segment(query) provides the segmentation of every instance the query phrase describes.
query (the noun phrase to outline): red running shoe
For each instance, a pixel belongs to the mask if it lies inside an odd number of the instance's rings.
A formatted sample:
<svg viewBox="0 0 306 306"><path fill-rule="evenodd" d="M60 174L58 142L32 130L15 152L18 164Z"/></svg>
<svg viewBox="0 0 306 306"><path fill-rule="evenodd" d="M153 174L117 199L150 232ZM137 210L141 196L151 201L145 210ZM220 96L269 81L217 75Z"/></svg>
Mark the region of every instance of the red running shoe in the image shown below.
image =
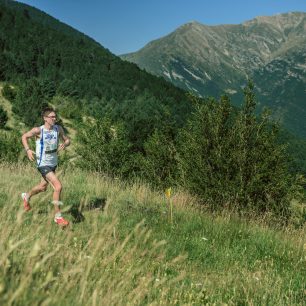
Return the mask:
<svg viewBox="0 0 306 306"><path fill-rule="evenodd" d="M62 217L56 217L55 219L54 217L54 222L58 224L59 226L64 227L65 227L69 225L69 221L67 220Z"/></svg>
<svg viewBox="0 0 306 306"><path fill-rule="evenodd" d="M31 207L29 203L29 198L27 193L22 193L21 196L23 200L23 202L24 210L27 211L31 210Z"/></svg>

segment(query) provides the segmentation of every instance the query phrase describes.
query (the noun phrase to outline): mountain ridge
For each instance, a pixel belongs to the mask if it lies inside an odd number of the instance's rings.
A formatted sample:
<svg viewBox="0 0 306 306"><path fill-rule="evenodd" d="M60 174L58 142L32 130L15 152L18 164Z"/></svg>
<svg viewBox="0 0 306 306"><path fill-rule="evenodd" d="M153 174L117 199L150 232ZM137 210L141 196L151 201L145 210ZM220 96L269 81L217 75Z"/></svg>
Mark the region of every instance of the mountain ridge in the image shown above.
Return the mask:
<svg viewBox="0 0 306 306"><path fill-rule="evenodd" d="M273 64L282 61L287 63L293 58L296 59L277 76L286 79L288 73L296 77L297 81L304 80L305 53L303 47L306 43L306 13L300 12L292 12L270 16L261 16L237 25L218 25L210 26L201 24L196 21L190 22L179 27L174 31L166 36L151 42L138 51L130 54L122 55L121 58L136 63L139 67L159 76L162 76L177 86L201 96L219 96L224 93L231 95L234 103L242 99L239 93L249 77L254 80L262 105L273 105L272 101L267 101L267 96L265 92L265 87L259 87L260 80L257 76L266 69L274 70ZM284 124L300 136L306 137L306 123L302 128L301 133L296 126L292 127L288 119ZM279 87L278 80L277 81L270 72L269 87ZM306 105L299 99L296 103L303 106L303 114L306 114ZM287 111L285 96L281 100L282 107ZM278 97L271 95L268 99L273 100ZM306 85L303 83L302 93ZM297 97L292 96L293 100ZM289 117L293 117L292 113Z"/></svg>

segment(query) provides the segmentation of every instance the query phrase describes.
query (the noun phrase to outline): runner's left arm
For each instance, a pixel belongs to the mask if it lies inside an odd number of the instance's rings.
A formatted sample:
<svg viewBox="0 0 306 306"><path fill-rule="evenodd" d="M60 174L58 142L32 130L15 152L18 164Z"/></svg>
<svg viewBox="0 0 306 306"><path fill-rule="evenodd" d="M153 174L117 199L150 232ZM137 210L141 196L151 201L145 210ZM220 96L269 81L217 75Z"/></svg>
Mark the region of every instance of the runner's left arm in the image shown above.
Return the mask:
<svg viewBox="0 0 306 306"><path fill-rule="evenodd" d="M64 130L60 125L59 127L59 134L60 138L63 142L59 144L58 150L61 151L59 150L64 150L66 147L70 145L70 141L69 137L65 134Z"/></svg>
<svg viewBox="0 0 306 306"><path fill-rule="evenodd" d="M29 160L33 161L35 160L34 156L35 152L31 150L28 143L28 139L32 137L38 137L40 134L40 128L38 127L34 127L34 128L27 132L22 135L22 143L26 152L27 156L28 156Z"/></svg>

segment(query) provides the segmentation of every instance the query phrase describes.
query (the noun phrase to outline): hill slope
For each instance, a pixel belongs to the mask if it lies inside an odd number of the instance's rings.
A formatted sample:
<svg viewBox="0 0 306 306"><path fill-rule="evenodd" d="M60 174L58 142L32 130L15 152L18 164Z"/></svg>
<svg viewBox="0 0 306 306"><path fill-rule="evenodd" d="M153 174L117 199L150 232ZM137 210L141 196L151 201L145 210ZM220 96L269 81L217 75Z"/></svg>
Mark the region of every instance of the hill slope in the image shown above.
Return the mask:
<svg viewBox="0 0 306 306"><path fill-rule="evenodd" d="M206 26L197 22L192 22L184 25L165 37L153 41L137 52L120 56L124 59L136 63L141 67L172 82L176 85L202 96L218 96L225 92L231 95L236 103L240 102L241 87L245 84L247 76L253 78L258 91L259 99L263 106L268 105L276 112L276 117L280 118L286 127L298 135L306 137L306 121L301 119L306 117L305 93L306 89L305 69L306 55L305 49L306 39L306 13L300 13L296 12L268 17L259 17L239 25Z"/></svg>
<svg viewBox="0 0 306 306"><path fill-rule="evenodd" d="M66 216L71 222L71 227L62 232L52 221L53 214L49 205L50 192L33 197L33 210L26 214L22 210L19 192L29 189L38 177L38 172L31 166L0 165L0 214L1 218L0 237L1 244L0 253L0 303L21 305L38 304L79 305L83 304L110 305L144 305L161 304L168 305L187 304L245 304L302 305L305 297L305 229L293 230L288 228L284 231L270 229L264 224L238 220L231 215L213 216L203 213L192 207L193 199L177 191L173 195L174 210L173 223L168 219L168 210L165 197L138 183L128 185L100 177L96 174L76 171L70 168L65 174L58 172L64 187L63 199L66 205Z"/></svg>
<svg viewBox="0 0 306 306"><path fill-rule="evenodd" d="M63 33L69 36L94 42L93 39L62 22L40 10L31 6L17 1L5 0L1 0L0 3L7 7L19 12L25 16L26 18L31 19L36 22L42 25Z"/></svg>

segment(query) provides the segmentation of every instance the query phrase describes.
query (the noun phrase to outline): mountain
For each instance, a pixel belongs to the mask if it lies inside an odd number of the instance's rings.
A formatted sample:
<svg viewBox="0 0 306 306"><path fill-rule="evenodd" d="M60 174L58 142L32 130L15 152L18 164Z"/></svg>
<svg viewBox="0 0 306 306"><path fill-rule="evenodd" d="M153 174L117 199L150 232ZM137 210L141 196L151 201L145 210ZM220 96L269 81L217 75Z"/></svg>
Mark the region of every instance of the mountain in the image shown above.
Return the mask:
<svg viewBox="0 0 306 306"><path fill-rule="evenodd" d="M137 52L120 56L125 60L136 63L140 67L156 75L161 76L178 86L201 96L218 96L227 92L232 98L233 102L237 104L241 102L241 88L245 85L247 78L253 78L257 91L257 95L262 107L269 106L273 111L275 116L292 132L306 138L306 101L305 97L306 87L306 13L296 12L267 17L259 17L238 25L207 26L194 21L180 27L169 35L151 42Z"/></svg>

